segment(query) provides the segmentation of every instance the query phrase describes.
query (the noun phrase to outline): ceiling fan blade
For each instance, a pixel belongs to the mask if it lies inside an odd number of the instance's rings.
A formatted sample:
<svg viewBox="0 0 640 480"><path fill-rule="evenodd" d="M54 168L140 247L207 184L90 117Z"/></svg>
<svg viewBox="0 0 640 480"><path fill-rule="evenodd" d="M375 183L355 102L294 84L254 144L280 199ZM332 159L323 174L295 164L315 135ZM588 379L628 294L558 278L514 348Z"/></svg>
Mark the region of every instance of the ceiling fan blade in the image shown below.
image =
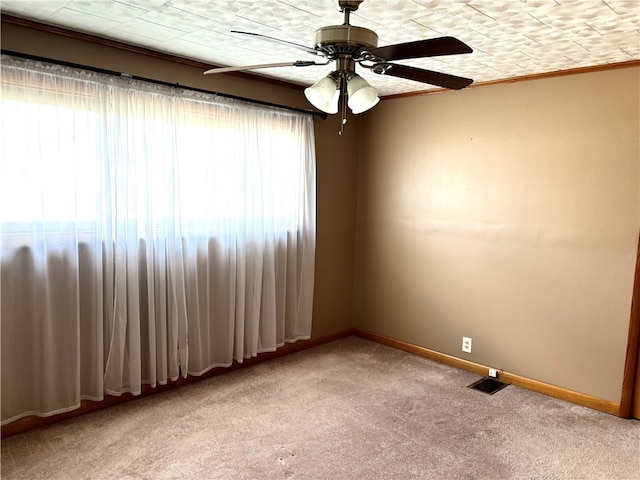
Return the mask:
<svg viewBox="0 0 640 480"><path fill-rule="evenodd" d="M446 55L470 53L473 51L467 44L453 37L448 36L438 38L422 40L380 47L368 51L375 56L388 61Z"/></svg>
<svg viewBox="0 0 640 480"><path fill-rule="evenodd" d="M385 64L386 71L380 72L383 74L430 84L446 88L458 90L464 88L473 83L472 79L452 75L398 64ZM378 73L374 65L373 71Z"/></svg>
<svg viewBox="0 0 640 480"><path fill-rule="evenodd" d="M253 70L266 68L285 67L293 66L298 67L310 66L319 65L325 65L329 63L318 63L311 61L296 61L294 62L286 62L280 63L262 64L245 66L227 67L223 67L215 68L205 71L204 74L229 73L227 72L242 71Z"/></svg>
<svg viewBox="0 0 640 480"><path fill-rule="evenodd" d="M263 35L255 33L239 31L234 30L230 32L233 33L244 35L263 40L302 50L310 54L324 56L324 52L302 45L287 41Z"/></svg>

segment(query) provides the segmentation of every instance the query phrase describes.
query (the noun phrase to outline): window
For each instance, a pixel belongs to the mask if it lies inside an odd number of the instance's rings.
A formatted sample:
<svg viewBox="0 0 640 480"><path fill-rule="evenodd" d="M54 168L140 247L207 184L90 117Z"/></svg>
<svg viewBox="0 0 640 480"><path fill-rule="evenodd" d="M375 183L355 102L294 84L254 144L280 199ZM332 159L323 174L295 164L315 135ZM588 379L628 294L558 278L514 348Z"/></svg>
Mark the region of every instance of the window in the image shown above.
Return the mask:
<svg viewBox="0 0 640 480"><path fill-rule="evenodd" d="M82 398L99 399L105 394L139 393L141 384L155 385L188 373L197 374L310 335L315 246L315 158L312 117L123 78L4 57L2 65L2 162L0 166L0 291L2 330L3 423L27 414L45 414L75 407ZM40 400L29 393L43 387L47 394Z"/></svg>

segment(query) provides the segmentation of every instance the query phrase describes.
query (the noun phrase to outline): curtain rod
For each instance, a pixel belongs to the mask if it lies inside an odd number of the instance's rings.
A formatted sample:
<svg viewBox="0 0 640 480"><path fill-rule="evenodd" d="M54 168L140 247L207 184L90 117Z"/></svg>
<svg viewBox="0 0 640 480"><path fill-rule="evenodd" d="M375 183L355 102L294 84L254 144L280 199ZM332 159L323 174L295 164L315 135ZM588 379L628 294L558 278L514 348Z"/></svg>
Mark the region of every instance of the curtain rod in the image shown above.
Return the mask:
<svg viewBox="0 0 640 480"><path fill-rule="evenodd" d="M159 85L176 88L180 88L185 90L214 95L225 98L243 101L264 106L268 106L301 113L310 114L325 119L329 116L326 113L259 100L218 92L182 85L178 83L172 83L111 70L54 59L2 49L0 49L0 53L11 56L49 63L80 69L113 76L124 77Z"/></svg>

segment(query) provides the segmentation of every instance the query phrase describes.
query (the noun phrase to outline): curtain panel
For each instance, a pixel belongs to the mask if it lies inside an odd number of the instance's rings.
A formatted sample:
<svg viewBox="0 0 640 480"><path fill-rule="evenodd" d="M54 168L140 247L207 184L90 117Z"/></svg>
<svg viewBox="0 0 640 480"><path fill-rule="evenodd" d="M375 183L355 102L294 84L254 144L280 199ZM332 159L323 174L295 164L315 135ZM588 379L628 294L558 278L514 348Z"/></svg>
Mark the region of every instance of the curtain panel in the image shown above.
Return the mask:
<svg viewBox="0 0 640 480"><path fill-rule="evenodd" d="M313 121L311 116L138 81L25 60L2 57L2 112L0 182L0 288L2 424L30 415L47 416L78 408L81 400L102 400L104 395L139 394L143 384L155 386L188 374L200 375L215 367L226 366L293 341L310 338L315 254L315 159Z"/></svg>

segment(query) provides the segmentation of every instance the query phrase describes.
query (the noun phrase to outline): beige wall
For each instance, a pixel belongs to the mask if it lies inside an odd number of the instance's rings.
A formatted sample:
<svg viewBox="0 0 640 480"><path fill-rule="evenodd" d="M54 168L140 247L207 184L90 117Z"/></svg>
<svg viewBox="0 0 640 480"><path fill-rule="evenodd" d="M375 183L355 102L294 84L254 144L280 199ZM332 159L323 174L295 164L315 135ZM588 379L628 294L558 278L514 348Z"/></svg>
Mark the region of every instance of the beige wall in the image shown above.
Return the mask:
<svg viewBox="0 0 640 480"><path fill-rule="evenodd" d="M317 218L316 279L315 285L313 331L314 336L321 336L351 328L353 320L353 292L354 284L357 178L358 141L359 137L358 121L353 118L349 120L344 135L339 136L340 122L336 115L324 121L316 122L317 174Z"/></svg>
<svg viewBox="0 0 640 480"><path fill-rule="evenodd" d="M354 326L442 352L618 403L620 398L639 221L639 68L628 68L383 101L363 119L364 140L360 148L355 315ZM461 353L462 336L473 337L473 354Z"/></svg>
<svg viewBox="0 0 640 480"><path fill-rule="evenodd" d="M327 120L319 119L315 121L317 165L317 242L313 329L313 337L319 337L350 329L352 324L357 168L357 120L348 126L352 134L338 137L339 121L335 116ZM102 46L62 36L50 34L3 22L1 43L4 49L107 69L173 83L309 109L301 88L290 88L228 75L204 76L201 69L173 63L119 49Z"/></svg>

